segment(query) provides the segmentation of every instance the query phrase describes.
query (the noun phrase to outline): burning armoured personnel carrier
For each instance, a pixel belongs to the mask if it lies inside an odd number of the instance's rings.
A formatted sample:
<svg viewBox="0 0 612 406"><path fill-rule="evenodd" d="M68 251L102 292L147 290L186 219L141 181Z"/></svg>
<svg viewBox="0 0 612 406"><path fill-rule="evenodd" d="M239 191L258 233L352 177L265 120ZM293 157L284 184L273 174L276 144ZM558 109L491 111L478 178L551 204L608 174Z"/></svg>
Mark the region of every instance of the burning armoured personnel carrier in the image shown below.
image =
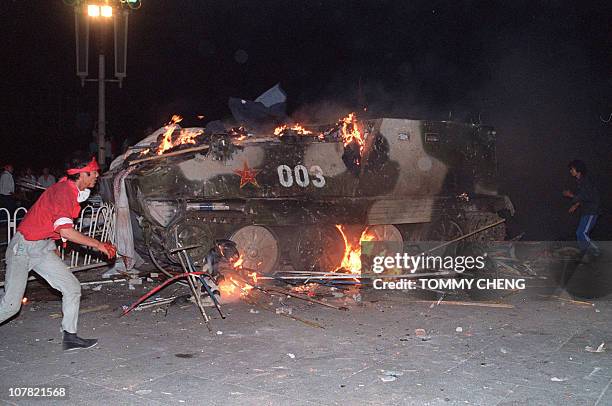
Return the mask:
<svg viewBox="0 0 612 406"><path fill-rule="evenodd" d="M157 260L174 261L171 251L180 242L183 246L197 244L203 248L191 252L194 258L203 258L215 239L229 238L236 242L246 267L265 274L273 272L280 263L299 269L335 270L341 265L346 246L355 243L366 232L373 240L396 241L419 240L441 241L451 239L493 222L513 210L508 197L497 194L496 179L495 130L490 127L473 124L388 118L358 121L353 113L330 126L312 126L288 125L251 135L241 127L222 131L206 131L201 128L181 128L173 122L131 148L120 163L103 178L102 189L106 199L112 199L112 181L123 180L133 221L135 244ZM504 240L505 230L502 225L477 235L481 239Z"/></svg>

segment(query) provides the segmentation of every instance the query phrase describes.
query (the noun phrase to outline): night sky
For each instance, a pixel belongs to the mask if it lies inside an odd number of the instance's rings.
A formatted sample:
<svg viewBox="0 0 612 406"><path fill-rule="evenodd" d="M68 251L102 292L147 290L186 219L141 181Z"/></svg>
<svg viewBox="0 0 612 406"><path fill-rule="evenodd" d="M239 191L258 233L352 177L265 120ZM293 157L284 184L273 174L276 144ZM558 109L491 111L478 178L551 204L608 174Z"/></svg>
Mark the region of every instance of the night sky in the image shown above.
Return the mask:
<svg viewBox="0 0 612 406"><path fill-rule="evenodd" d="M502 191L510 195L519 212L513 227L533 238L556 238L571 235L576 218L566 214L567 204L559 193L571 184L566 163L575 158L584 159L596 178L606 203L611 200L612 122L606 122L612 112L612 31L612 4L608 1L583 2L567 1L267 1L143 0L143 7L130 15L128 74L122 90L112 83L107 86L107 133L119 138L142 139L146 127L158 128L175 113L185 116L187 124L201 124L194 117L203 113L205 121L230 117L226 99L231 96L253 99L279 81L288 94L289 113L311 120L327 120L367 104L369 117L399 117L482 122L497 127L499 171ZM3 0L0 9L3 58L0 90L3 146L0 161L13 161L17 167L57 165L74 150L86 149L97 114L97 86L88 82L83 89L75 73L74 12L60 0ZM611 239L610 214L603 217L593 235ZM91 45L90 78L97 76L94 44ZM109 35L106 71L112 73L112 43Z"/></svg>

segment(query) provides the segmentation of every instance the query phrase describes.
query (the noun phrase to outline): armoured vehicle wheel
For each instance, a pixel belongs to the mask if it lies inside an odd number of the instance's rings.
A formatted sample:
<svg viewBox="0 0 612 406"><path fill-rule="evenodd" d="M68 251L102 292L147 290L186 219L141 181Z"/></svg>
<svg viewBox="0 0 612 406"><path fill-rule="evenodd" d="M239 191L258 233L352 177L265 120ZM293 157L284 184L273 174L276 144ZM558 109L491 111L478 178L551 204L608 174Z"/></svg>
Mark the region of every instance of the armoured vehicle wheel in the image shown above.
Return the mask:
<svg viewBox="0 0 612 406"><path fill-rule="evenodd" d="M404 240L401 232L395 225L374 225L367 227L367 234L374 237L373 241L378 243L373 246L377 248L374 253L377 255L393 255L396 253L401 253L403 250L403 244ZM363 248L365 253L368 250Z"/></svg>
<svg viewBox="0 0 612 406"><path fill-rule="evenodd" d="M404 240L400 231L396 226L392 225L375 225L368 227L368 234L374 235L376 241L381 241L396 242L403 243Z"/></svg>
<svg viewBox="0 0 612 406"><path fill-rule="evenodd" d="M261 274L269 274L273 273L279 258L280 253L279 242L275 235L268 229L262 226L249 225L240 228L231 235L230 239L235 242L240 253L244 261L243 266L248 269L253 270Z"/></svg>
<svg viewBox="0 0 612 406"><path fill-rule="evenodd" d="M187 251L196 265L202 265L203 260L211 247L215 236L215 229L211 225L204 222L200 218L194 217L186 217L174 226L169 229L166 238L166 244L167 248L172 249L177 247L177 243L183 246L195 244L202 245L198 248ZM177 254L168 254L168 258L176 264L180 264Z"/></svg>
<svg viewBox="0 0 612 406"><path fill-rule="evenodd" d="M344 243L341 235L335 227L327 225L322 226L312 226L301 229L296 233L294 229L293 233L295 238L290 249L290 257L291 263L297 270L317 270L325 272L333 272L341 263L344 252Z"/></svg>
<svg viewBox="0 0 612 406"><path fill-rule="evenodd" d="M445 218L441 219L430 235L430 239L433 241L450 241L459 237L464 234L461 228L455 221Z"/></svg>
<svg viewBox="0 0 612 406"><path fill-rule="evenodd" d="M471 212L466 215L466 233L471 232L500 220L502 218L495 213L489 212ZM467 241L474 241L483 243L489 241L501 241L505 240L506 230L505 224L501 224L496 226L467 239Z"/></svg>

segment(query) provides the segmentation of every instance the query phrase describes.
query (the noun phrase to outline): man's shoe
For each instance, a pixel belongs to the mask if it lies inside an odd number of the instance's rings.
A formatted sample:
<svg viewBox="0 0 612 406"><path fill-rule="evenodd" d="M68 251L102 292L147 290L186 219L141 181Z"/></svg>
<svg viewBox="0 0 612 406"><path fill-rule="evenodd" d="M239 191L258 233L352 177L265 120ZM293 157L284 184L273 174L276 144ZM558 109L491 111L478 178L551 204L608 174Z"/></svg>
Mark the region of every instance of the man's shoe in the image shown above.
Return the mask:
<svg viewBox="0 0 612 406"><path fill-rule="evenodd" d="M68 351L80 349L85 349L94 347L98 343L98 339L84 339L77 336L76 333L69 333L65 331L63 333L63 350Z"/></svg>

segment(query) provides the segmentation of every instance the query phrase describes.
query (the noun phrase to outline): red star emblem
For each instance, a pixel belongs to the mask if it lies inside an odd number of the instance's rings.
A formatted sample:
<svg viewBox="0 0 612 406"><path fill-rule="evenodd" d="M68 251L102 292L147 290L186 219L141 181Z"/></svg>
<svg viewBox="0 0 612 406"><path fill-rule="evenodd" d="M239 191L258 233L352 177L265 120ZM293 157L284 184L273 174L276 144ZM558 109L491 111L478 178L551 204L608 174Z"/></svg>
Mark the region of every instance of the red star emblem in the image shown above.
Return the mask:
<svg viewBox="0 0 612 406"><path fill-rule="evenodd" d="M243 165L243 170L234 170L234 173L240 176L240 188L242 188L249 183L254 185L256 187L260 187L256 179L257 174L261 171L249 168L246 160Z"/></svg>

